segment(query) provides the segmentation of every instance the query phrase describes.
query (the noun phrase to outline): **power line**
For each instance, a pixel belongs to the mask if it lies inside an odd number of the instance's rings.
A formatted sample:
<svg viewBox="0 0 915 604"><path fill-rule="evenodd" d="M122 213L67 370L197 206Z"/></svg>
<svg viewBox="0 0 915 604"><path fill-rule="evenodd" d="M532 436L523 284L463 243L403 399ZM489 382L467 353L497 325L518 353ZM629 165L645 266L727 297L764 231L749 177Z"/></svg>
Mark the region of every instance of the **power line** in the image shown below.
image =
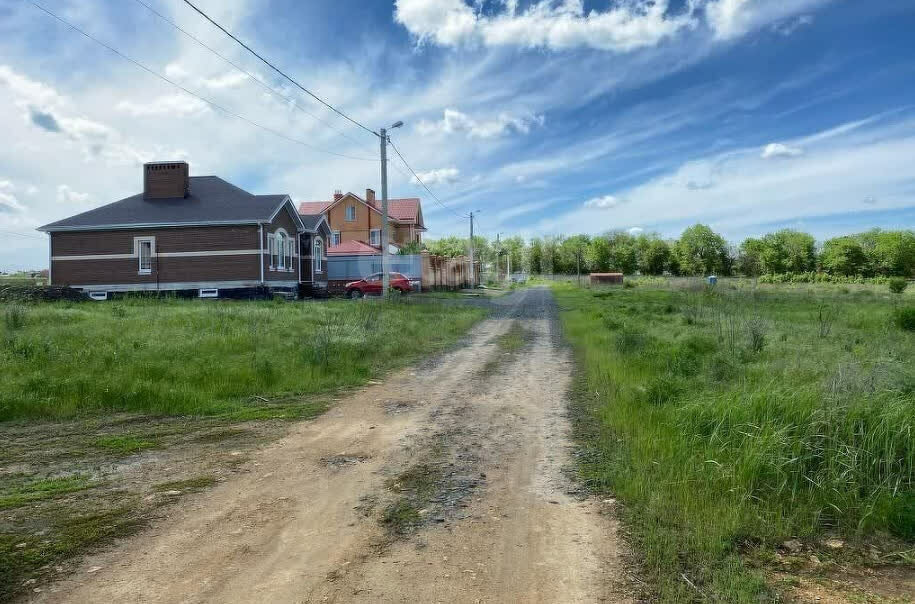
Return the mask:
<svg viewBox="0 0 915 604"><path fill-rule="evenodd" d="M188 0L183 1L203 17L268 66L301 90L337 114L359 127L377 137L379 134L361 123L350 117L309 90L275 66L230 32L210 17L204 12Z"/></svg>
<svg viewBox="0 0 915 604"><path fill-rule="evenodd" d="M441 201L423 181L405 159L394 143L390 140L390 144L394 151L416 180L440 206L461 218L469 218L468 214L462 214L451 208Z"/></svg>
<svg viewBox="0 0 915 604"><path fill-rule="evenodd" d="M283 94L263 81L254 74L248 71L211 47L142 0L134 0L139 4L143 6L151 12L183 34L190 39L257 83L267 91L278 98L280 98L292 103L294 107L316 120L329 127L343 137L358 145L365 143L352 138L329 122L311 113L297 103L294 98Z"/></svg>
<svg viewBox="0 0 915 604"><path fill-rule="evenodd" d="M33 1L29 0L29 3L82 35L160 79L176 87L188 94L229 115L286 140L316 151L348 159L364 161L380 161L374 158L357 157L322 149L305 142L288 136L278 131L263 125L223 107L215 102L192 91L119 51L113 47L98 39L42 6Z"/></svg>

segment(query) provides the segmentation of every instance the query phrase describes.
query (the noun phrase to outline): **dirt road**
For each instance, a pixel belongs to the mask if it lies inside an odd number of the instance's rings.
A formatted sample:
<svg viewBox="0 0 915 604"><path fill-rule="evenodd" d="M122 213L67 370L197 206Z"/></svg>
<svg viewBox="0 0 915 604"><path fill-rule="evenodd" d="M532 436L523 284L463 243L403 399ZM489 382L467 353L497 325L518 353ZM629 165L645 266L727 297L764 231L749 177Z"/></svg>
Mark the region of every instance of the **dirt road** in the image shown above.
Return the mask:
<svg viewBox="0 0 915 604"><path fill-rule="evenodd" d="M144 532L86 560L73 575L32 598L37 602L560 602L628 601L628 589L610 503L583 498L566 473L571 464L565 399L572 368L568 352L559 343L553 301L548 289L532 288L497 299L495 316L476 327L461 347L433 361L396 374L341 401L319 419L298 425L288 436L256 454L249 472L192 499Z"/></svg>

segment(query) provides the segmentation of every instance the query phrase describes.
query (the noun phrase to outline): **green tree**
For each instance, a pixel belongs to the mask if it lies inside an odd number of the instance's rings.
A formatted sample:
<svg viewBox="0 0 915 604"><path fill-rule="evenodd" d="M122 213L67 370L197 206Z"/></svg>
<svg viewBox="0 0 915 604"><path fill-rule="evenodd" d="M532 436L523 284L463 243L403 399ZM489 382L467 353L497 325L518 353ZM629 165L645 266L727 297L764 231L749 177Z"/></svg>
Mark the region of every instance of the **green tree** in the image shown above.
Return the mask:
<svg viewBox="0 0 915 604"><path fill-rule="evenodd" d="M899 276L908 277L915 274L915 232L903 230L885 231L874 229L866 233L856 236L860 243L867 259L869 273L882 276Z"/></svg>
<svg viewBox="0 0 915 604"><path fill-rule="evenodd" d="M635 240L630 234L624 231L614 231L606 235L609 248L609 269L626 274L633 274L638 268L638 252Z"/></svg>
<svg viewBox="0 0 915 604"><path fill-rule="evenodd" d="M725 273L729 267L730 263L727 244L723 238L706 225L697 224L684 230L674 247L674 252L680 272L686 275L697 275L719 273Z"/></svg>
<svg viewBox="0 0 915 604"><path fill-rule="evenodd" d="M655 234L641 234L636 239L636 244L638 263L638 269L642 274L658 275L662 274L668 268L671 252L669 244L665 241L661 239Z"/></svg>
<svg viewBox="0 0 915 604"><path fill-rule="evenodd" d="M593 272L605 272L609 271L610 265L610 248L608 240L604 237L598 236L591 239L590 243L585 253L587 260L589 266Z"/></svg>
<svg viewBox="0 0 915 604"><path fill-rule="evenodd" d="M756 238L747 238L741 244L739 248L737 260L737 269L739 273L748 276L754 277L763 273L763 254L765 247L763 240Z"/></svg>
<svg viewBox="0 0 915 604"><path fill-rule="evenodd" d="M467 251L466 242L464 239L455 236L451 236L440 239L429 241L427 245L430 253L436 255L450 258L465 255Z"/></svg>
<svg viewBox="0 0 915 604"><path fill-rule="evenodd" d="M562 239L559 245L559 253L561 265L561 272L569 274L576 274L580 267L582 274L587 274L589 270L586 254L591 242L591 238L587 235L578 234L567 238Z"/></svg>
<svg viewBox="0 0 915 604"><path fill-rule="evenodd" d="M796 273L812 271L816 268L815 238L811 235L790 229L783 229L774 233L765 235L762 239L763 246L761 256L763 273L780 273L791 272Z"/></svg>
<svg viewBox="0 0 915 604"><path fill-rule="evenodd" d="M539 238L533 238L530 242L528 250L528 269L531 274L541 274L544 272L542 266L542 256L543 252L542 245L542 240Z"/></svg>
<svg viewBox="0 0 915 604"><path fill-rule="evenodd" d="M843 236L827 240L824 245L821 260L822 269L832 274L849 276L862 274L867 264L867 259L861 244L854 236Z"/></svg>

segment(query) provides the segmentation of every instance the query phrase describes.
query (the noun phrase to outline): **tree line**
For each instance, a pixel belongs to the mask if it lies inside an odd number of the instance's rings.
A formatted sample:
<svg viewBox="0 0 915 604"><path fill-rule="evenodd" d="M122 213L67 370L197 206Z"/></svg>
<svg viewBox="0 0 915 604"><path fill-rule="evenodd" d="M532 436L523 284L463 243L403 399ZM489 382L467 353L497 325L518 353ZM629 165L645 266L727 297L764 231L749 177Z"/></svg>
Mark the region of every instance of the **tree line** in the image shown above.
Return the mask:
<svg viewBox="0 0 915 604"><path fill-rule="evenodd" d="M625 231L613 231L600 235L583 235L540 237L527 240L517 236L496 241L474 236L475 254L490 268L498 261L501 270L505 270L509 256L513 270L522 270L534 274L606 272L653 275L667 274L689 276L717 274L751 276L818 273L838 277L915 277L915 230L874 230L831 238L820 244L808 233L792 229L784 229L756 238L747 238L737 246L731 244L705 224L696 224L684 230L678 239L665 239L654 233L632 233ZM468 254L469 242L466 238L448 237L423 244L430 253L450 257Z"/></svg>

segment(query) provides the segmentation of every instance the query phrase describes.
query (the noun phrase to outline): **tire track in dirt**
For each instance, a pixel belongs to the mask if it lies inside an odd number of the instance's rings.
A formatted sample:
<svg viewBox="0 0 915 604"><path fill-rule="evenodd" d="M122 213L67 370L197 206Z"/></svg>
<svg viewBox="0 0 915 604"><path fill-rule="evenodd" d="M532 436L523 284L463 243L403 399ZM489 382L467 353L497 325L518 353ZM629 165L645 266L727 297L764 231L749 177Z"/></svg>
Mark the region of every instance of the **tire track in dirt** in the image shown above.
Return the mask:
<svg viewBox="0 0 915 604"><path fill-rule="evenodd" d="M549 290L538 288L517 292L497 301L502 311L473 330L464 346L436 360L396 374L343 400L323 416L295 427L287 437L254 455L249 472L191 500L146 531L106 551L87 558L74 575L33 598L37 602L560 602L627 601L631 592L613 514L604 504L578 496L565 471L571 464L565 399L572 373L570 354L558 342L554 308ZM419 527L404 536L395 536L379 522L384 505L395 498L391 485L399 473L429 461L438 470ZM499 352L496 341L515 321L528 332L525 348L487 372L480 372Z"/></svg>

